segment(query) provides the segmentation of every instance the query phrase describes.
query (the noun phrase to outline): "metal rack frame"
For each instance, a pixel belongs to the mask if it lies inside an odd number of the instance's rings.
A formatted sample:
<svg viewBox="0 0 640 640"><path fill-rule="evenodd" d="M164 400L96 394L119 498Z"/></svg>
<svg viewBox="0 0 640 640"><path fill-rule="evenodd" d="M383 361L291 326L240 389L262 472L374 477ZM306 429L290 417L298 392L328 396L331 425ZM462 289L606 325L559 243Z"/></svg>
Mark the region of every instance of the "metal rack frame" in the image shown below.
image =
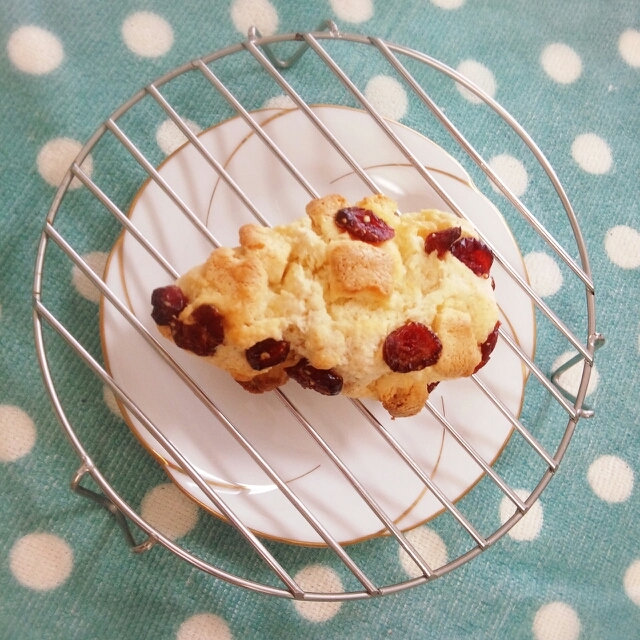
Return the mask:
<svg viewBox="0 0 640 640"><path fill-rule="evenodd" d="M33 293L36 348L46 387L59 420L82 462L70 485L73 490L105 507L115 516L133 552L144 552L157 543L202 571L239 586L270 595L309 601L355 600L389 594L428 582L457 568L496 542L527 513L549 482L562 459L579 419L594 413L583 405L595 352L604 339L596 332L594 290L586 249L572 206L553 168L528 134L502 106L457 72L425 54L372 37L341 33L335 24L328 21L318 31L263 37L252 27L247 40L185 64L153 82L116 110L97 130L81 150L58 189L46 219L37 256ZM432 568L337 455L280 389L275 393L374 512L390 536L420 568L420 577L388 585L376 585L226 416L111 291L55 226L56 215L72 180L76 178L160 264L174 280L179 274L134 226L127 216L81 167L84 160L104 134L114 136L215 247L219 245L118 124L119 119L140 100L152 98L263 226L269 223L216 158L211 155L162 93L162 87L186 72L201 73L314 199L319 195L209 66L212 62L245 51L251 55L373 192L379 191L374 181L331 133L284 77L282 70L290 68L308 50L316 54L406 158L408 162L458 216L467 218L464 212L439 183L437 179L396 136L392 129L320 43L324 40L341 40L368 46L390 64L404 82L472 160L584 286L586 296L587 334L585 342L577 337L485 237L480 236L493 249L495 258L578 354L552 375L548 377L502 328L499 336L568 416L567 426L556 452L549 452L475 374L472 380L544 462L546 471L527 499L523 501L430 402L427 408L516 508L514 515L491 535L483 537L381 423L356 399L353 404L426 486L473 540L472 549L437 569ZM141 411L128 395L41 299L47 249L50 242L59 247L174 370L271 479L356 578L362 588L340 593L305 592L256 535L239 519L182 454ZM43 321L54 330L172 456L185 472L279 578L284 587L278 588L236 576L197 557L146 522L107 481L78 437L64 409L53 380L43 333ZM480 97L524 142L544 170L562 204L577 244L580 260L579 265L500 178L400 61L403 56L427 65ZM584 363L577 397L572 397L557 383L559 374L579 362ZM272 49L273 44L299 41L297 52L285 61L277 58ZM132 522L148 535L141 543L135 540L127 522ZM88 474L101 490L100 494L80 484Z"/></svg>

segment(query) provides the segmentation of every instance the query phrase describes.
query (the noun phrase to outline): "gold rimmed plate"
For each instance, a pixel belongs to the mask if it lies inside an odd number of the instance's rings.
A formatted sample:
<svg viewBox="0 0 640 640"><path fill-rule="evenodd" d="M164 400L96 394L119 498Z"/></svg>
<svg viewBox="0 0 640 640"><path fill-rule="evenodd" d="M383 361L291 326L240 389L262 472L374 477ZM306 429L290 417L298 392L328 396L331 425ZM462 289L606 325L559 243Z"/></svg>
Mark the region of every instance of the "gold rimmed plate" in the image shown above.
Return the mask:
<svg viewBox="0 0 640 640"><path fill-rule="evenodd" d="M181 451L251 530L271 538L305 545L322 545L322 540L219 421L109 302L103 300L101 317L104 354L110 373L136 404ZM381 535L382 524L275 394L250 395L223 372L165 340L165 347L231 422L246 437L337 540L345 544ZM289 382L282 390L401 529L413 528L438 514L443 507L346 397L323 397ZM286 223L302 216L310 195L242 120L236 117L198 136L271 225ZM400 211L447 207L364 111L318 105L314 111L387 196L397 200ZM340 193L353 202L368 194L368 188L299 110L264 111L254 114L265 131L319 194ZM222 245L236 246L239 226L256 220L192 144L186 144L161 165L159 173ZM452 501L461 497L481 478L482 470L427 410L411 418L391 420L379 404L365 400L364 404L391 433ZM526 277L523 260L512 233L495 207L475 188L465 170L439 146L409 128L390 122L393 130L433 174L445 190L522 276ZM145 184L131 208L130 219L180 274L204 260L214 247L154 181ZM511 435L511 424L471 380L444 382L432 394L432 403L489 463L497 458ZM107 284L153 334L162 340L150 316L151 290L169 283L171 278L133 237L126 233L114 250L106 271ZM503 325L530 356L535 349L535 323L531 301L498 264L492 269ZM518 357L500 340L491 360L479 376L515 415L519 414L524 394L525 372ZM217 513L210 501L135 418L123 409L123 416L141 442L158 459L174 483L207 510Z"/></svg>

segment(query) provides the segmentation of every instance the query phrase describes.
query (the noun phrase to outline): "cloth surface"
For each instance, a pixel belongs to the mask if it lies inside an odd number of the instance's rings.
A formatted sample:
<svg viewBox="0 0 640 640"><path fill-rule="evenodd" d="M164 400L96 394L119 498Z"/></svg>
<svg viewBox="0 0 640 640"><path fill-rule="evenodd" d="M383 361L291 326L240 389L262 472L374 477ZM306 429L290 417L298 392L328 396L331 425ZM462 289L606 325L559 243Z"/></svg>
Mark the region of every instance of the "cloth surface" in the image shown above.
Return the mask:
<svg viewBox="0 0 640 640"><path fill-rule="evenodd" d="M634 0L575 0L562 3L483 0L338 0L295 3L282 0L189 1L183 4L159 0L78 3L56 0L49 2L5 2L0 9L0 487L0 637L10 639L77 639L416 638L640 639L640 449L638 375L640 352L640 5ZM190 60L242 41L252 24L264 35L313 30L325 19L334 19L342 31L378 37L416 49L460 71L503 105L526 129L552 164L573 205L589 257L596 292L597 328L607 342L597 353L586 398L596 417L581 419L555 476L525 518L480 556L431 583L385 597L353 602L300 603L256 593L209 576L158 545L141 555L131 553L113 517L68 489L80 460L59 426L40 374L32 324L32 281L40 233L57 188L80 148L116 108L157 77ZM170 483L161 469L129 433L113 397L100 380L47 330L56 388L81 441L126 500L165 535L231 572L281 586L228 525L206 514ZM432 76L445 111L489 163L577 261L577 244L557 198L532 154L470 95L447 78ZM534 291L561 316L584 344L588 333L584 286L493 189L479 169L466 164L476 184L499 206L517 237ZM380 58L354 47L334 55L382 114L427 134L458 157L461 152L444 132L426 121L416 96ZM73 271L71 262L54 249L43 281L48 306L100 360L97 291ZM69 189L70 215L60 214L59 227L77 251L100 273L116 237L114 222L104 227L104 208L75 180ZM330 551L267 541L267 545L304 589L326 592L354 589L353 578ZM554 453L567 423L567 414L536 384L528 383L521 422ZM123 173L117 151L107 148L84 161L83 170L110 189L125 211L140 185L143 173ZM418 574L391 540L377 539L347 547L355 561L400 583ZM184 141L159 110L151 118L132 113L130 124L145 155L156 166ZM494 467L525 500L542 476L540 461L516 435ZM407 534L435 568L465 552L450 519L438 518ZM490 534L514 511L482 483L462 502ZM546 374L576 352L539 312L536 362ZM311 69L300 86L308 102L353 104L307 53L298 63ZM200 131L234 114L228 105L211 107L188 87L174 96L184 116ZM248 73L237 89L246 109L288 105L279 86ZM580 366L562 377L565 389L578 389ZM235 79L246 70L242 61L224 67ZM421 64L408 64L422 78ZM145 537L132 526L136 542Z"/></svg>

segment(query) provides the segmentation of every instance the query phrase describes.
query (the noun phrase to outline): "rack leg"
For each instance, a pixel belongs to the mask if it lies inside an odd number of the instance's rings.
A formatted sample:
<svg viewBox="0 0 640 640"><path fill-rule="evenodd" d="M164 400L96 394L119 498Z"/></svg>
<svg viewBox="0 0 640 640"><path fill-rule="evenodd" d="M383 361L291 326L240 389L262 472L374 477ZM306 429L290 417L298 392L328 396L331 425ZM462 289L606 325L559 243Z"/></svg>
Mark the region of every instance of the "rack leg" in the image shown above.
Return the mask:
<svg viewBox="0 0 640 640"><path fill-rule="evenodd" d="M125 516L111 500L102 494L86 488L79 483L86 474L90 474L89 468L83 464L74 475L71 481L70 486L71 490L77 494L94 502L109 512L115 519L121 530L126 541L132 552L137 554L146 552L156 544L156 540L153 537L149 536L140 543L136 542Z"/></svg>
<svg viewBox="0 0 640 640"><path fill-rule="evenodd" d="M303 42L293 54L285 60L278 58L269 45L261 45L265 54L276 68L281 69L288 69L300 59L304 53L309 47L309 43ZM340 33L337 24L329 19L321 23L317 29L319 31L329 30L334 37L339 37ZM260 31L253 25L249 30L248 35L248 40L253 41L261 37ZM302 36L298 35L297 39L302 39Z"/></svg>
<svg viewBox="0 0 640 640"><path fill-rule="evenodd" d="M575 402L576 398L560 384L559 379L560 375L578 363L584 358L578 354L550 373L550 377L551 381L558 390L570 401ZM605 344L605 338L601 333L596 333L590 337L590 341L593 345L595 352ZM589 418L594 417L595 411L584 404L580 412L580 417L585 418Z"/></svg>

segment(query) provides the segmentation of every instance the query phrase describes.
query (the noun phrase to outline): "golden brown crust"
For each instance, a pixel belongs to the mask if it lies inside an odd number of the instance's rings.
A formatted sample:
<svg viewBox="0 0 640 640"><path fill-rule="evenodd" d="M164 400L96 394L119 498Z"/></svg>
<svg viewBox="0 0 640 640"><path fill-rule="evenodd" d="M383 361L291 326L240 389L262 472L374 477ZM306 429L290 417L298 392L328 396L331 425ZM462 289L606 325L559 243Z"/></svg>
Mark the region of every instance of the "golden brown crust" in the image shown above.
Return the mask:
<svg viewBox="0 0 640 640"><path fill-rule="evenodd" d="M393 287L394 262L392 256L382 248L357 241L346 240L341 242L336 242L329 252L329 260L332 283L338 295L351 295L363 292L370 292L386 297L392 293Z"/></svg>
<svg viewBox="0 0 640 640"><path fill-rule="evenodd" d="M395 373L389 373L378 379L376 383L376 388L381 402L392 417L407 417L417 414L424 406L428 398L427 384L422 376L409 377L405 374Z"/></svg>
<svg viewBox="0 0 640 640"><path fill-rule="evenodd" d="M349 206L349 202L343 197L336 194L332 194L309 202L306 207L306 212L310 219L313 231L320 236L330 238L336 237L341 233L335 225L334 220L335 213L339 210Z"/></svg>
<svg viewBox="0 0 640 640"><path fill-rule="evenodd" d="M261 394L276 389L287 382L288 376L283 367L273 367L264 373L260 373L251 379L246 381L242 380L236 380L245 390L253 394Z"/></svg>
<svg viewBox="0 0 640 640"><path fill-rule="evenodd" d="M441 379L464 377L471 375L481 359L481 352L474 335L470 314L450 308L443 308L434 321L433 328L442 343L442 353L438 361L434 366L434 370Z"/></svg>

